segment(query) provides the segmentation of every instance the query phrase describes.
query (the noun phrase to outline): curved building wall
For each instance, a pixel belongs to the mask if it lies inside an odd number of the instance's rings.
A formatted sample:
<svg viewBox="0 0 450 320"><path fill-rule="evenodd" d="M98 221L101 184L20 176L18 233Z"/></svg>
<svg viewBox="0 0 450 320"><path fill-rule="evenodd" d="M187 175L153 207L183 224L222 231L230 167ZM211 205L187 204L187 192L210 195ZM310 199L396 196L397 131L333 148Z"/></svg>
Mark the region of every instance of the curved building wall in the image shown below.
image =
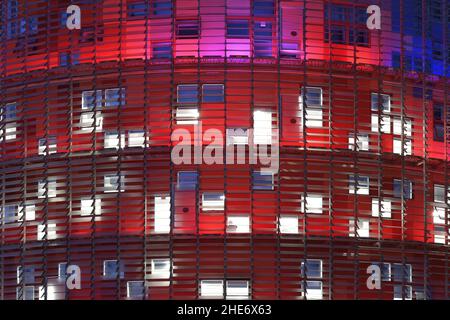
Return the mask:
<svg viewBox="0 0 450 320"><path fill-rule="evenodd" d="M87 1L81 2L81 30L67 30L65 10L70 3L58 1L10 1L2 1L0 161L1 228L0 233L0 294L2 299L199 299L214 297L252 299L448 299L448 256L449 152L447 123L449 94L448 71L448 5L446 1L417 1L416 11L399 0L382 2L382 30L367 30L367 2L332 1ZM269 164L251 160L253 142L266 146L272 156L269 175L261 173ZM381 265L382 281L380 290L367 288L367 266ZM65 284L69 264L81 268L81 288L70 290ZM174 162L174 150L180 147L180 135L188 139L183 157L192 163ZM243 163L227 157L226 146L244 150ZM207 154L213 138L222 148ZM224 163L209 163L221 155ZM414 17L414 23L406 23L404 17Z"/></svg>

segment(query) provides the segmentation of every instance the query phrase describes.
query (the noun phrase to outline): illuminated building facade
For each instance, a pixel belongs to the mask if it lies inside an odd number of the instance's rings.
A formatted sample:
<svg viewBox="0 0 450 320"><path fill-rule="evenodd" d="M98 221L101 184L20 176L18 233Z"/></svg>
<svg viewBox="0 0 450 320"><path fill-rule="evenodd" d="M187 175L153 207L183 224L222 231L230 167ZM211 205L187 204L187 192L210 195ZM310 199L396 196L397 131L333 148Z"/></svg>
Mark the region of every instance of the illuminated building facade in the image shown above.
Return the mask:
<svg viewBox="0 0 450 320"><path fill-rule="evenodd" d="M450 4L445 0L328 1L318 0L82 0L78 1L34 0L1 0L0 107L0 197L1 218L0 241L0 299L6 299L359 299L449 299L449 277L450 131L447 124L449 118ZM221 131L226 144L248 148L250 140L279 149L278 167L272 174L261 174L262 163L218 164L175 164L170 154L177 143L170 136L179 128L191 133L200 123L203 134L210 128ZM369 30L366 25L368 5L381 6L381 30ZM77 4L81 10L81 29L68 30L66 8ZM81 288L70 290L66 287L67 266L77 265L81 272ZM366 287L368 265L381 266L381 290Z"/></svg>

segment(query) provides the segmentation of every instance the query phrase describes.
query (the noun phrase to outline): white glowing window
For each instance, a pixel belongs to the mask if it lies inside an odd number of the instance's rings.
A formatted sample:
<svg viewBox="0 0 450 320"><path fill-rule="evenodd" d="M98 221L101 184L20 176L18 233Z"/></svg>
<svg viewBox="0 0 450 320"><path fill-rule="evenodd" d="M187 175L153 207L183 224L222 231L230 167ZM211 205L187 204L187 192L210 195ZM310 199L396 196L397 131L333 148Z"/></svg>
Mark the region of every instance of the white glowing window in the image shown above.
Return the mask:
<svg viewBox="0 0 450 320"><path fill-rule="evenodd" d="M210 298L219 298L223 299L224 286L223 281L224 280L201 280L200 285L200 295L201 297Z"/></svg>
<svg viewBox="0 0 450 320"><path fill-rule="evenodd" d="M93 199L87 198L89 199L81 199L81 215L83 216L87 216L91 215L95 213L95 215L101 215L101 210L102 200L100 199Z"/></svg>
<svg viewBox="0 0 450 320"><path fill-rule="evenodd" d="M46 224L41 224L37 226L37 239L38 241L47 240L51 240L56 239L57 235L56 230L56 224L50 223Z"/></svg>
<svg viewBox="0 0 450 320"><path fill-rule="evenodd" d="M10 123L5 124L5 137L4 137L6 141L13 140L17 138L17 134L16 136L17 130L16 123L14 122ZM3 130L1 132L3 135Z"/></svg>
<svg viewBox="0 0 450 320"><path fill-rule="evenodd" d="M250 295L250 290L249 281L243 280L230 280L226 281L226 299L248 299Z"/></svg>
<svg viewBox="0 0 450 320"><path fill-rule="evenodd" d="M27 221L31 221L35 220L36 216L36 212L35 205L25 205L25 209L24 210L23 206L19 206L18 210L19 210L20 219L18 220L22 221L23 219L23 215L25 212L25 220Z"/></svg>
<svg viewBox="0 0 450 320"><path fill-rule="evenodd" d="M109 279L114 279L118 277L119 275L120 279L124 278L123 264L116 260L105 260L103 263L103 274L104 278Z"/></svg>
<svg viewBox="0 0 450 320"><path fill-rule="evenodd" d="M445 209L446 208L434 207L433 212L433 223L436 224L445 224L445 218L446 214Z"/></svg>
<svg viewBox="0 0 450 320"><path fill-rule="evenodd" d="M25 286L22 291L22 287L17 287L16 290L16 300L34 300L34 293L35 289L34 286Z"/></svg>
<svg viewBox="0 0 450 320"><path fill-rule="evenodd" d="M32 266L28 266L24 267L20 266L17 266L16 273L17 277L16 275L17 284L20 284L21 282L26 285L27 284L33 284L35 281L35 268Z"/></svg>
<svg viewBox="0 0 450 320"><path fill-rule="evenodd" d="M393 134L400 135L402 134L402 119L398 117L395 117L393 120ZM412 126L411 119L404 118L403 121L403 127L404 131L403 131L405 136L410 137L412 136Z"/></svg>
<svg viewBox="0 0 450 320"><path fill-rule="evenodd" d="M445 203L445 189L444 185L440 185L436 184L434 186L434 202L441 203Z"/></svg>
<svg viewBox="0 0 450 320"><path fill-rule="evenodd" d="M145 291L144 281L128 281L127 284L127 298L134 299L141 299L144 297Z"/></svg>
<svg viewBox="0 0 450 320"><path fill-rule="evenodd" d="M12 223L16 221L18 216L18 206L16 205L7 205L3 207L3 222L6 223Z"/></svg>
<svg viewBox="0 0 450 320"><path fill-rule="evenodd" d="M58 276L59 280L65 280L67 277L67 270L68 264L65 262L58 264Z"/></svg>
<svg viewBox="0 0 450 320"><path fill-rule="evenodd" d="M394 288L394 295L393 299L396 300L412 300L412 286L408 285L403 286L401 285L395 285Z"/></svg>
<svg viewBox="0 0 450 320"><path fill-rule="evenodd" d="M434 231L434 242L437 243L442 244L446 244L446 234L447 236L446 227L444 226L435 226Z"/></svg>
<svg viewBox="0 0 450 320"><path fill-rule="evenodd" d="M226 132L227 132L227 144L230 145L244 145L248 144L248 129L244 128L228 128Z"/></svg>
<svg viewBox="0 0 450 320"><path fill-rule="evenodd" d="M47 286L39 286L39 300L56 300L57 296L57 288L55 285L51 285L47 284Z"/></svg>
<svg viewBox="0 0 450 320"><path fill-rule="evenodd" d="M250 220L249 216L235 215L231 215L227 217L227 232L230 233L249 233L250 231Z"/></svg>
<svg viewBox="0 0 450 320"><path fill-rule="evenodd" d="M105 175L104 178L104 192L106 193L119 192L123 192L125 189L125 177L122 175L111 174L109 175ZM120 189L119 187L120 184Z"/></svg>
<svg viewBox="0 0 450 320"><path fill-rule="evenodd" d="M390 116L385 116L383 115L382 114L380 124L381 122L381 132L389 134L391 132L390 123ZM371 117L371 128L372 132L378 132L379 126L379 118L377 114L372 114Z"/></svg>
<svg viewBox="0 0 450 320"><path fill-rule="evenodd" d="M373 111L377 111L380 109L384 112L388 113L391 109L391 98L388 94L371 93L371 110Z"/></svg>
<svg viewBox="0 0 450 320"><path fill-rule="evenodd" d="M56 137L49 137L47 138L43 138L39 139L38 144L39 142L38 150L39 148L38 153L39 155L52 154L57 152L57 141Z"/></svg>
<svg viewBox="0 0 450 320"><path fill-rule="evenodd" d="M272 112L270 111L259 110L255 110L253 114L253 119L254 127L253 125L254 144L268 145L272 144Z"/></svg>
<svg viewBox="0 0 450 320"><path fill-rule="evenodd" d="M356 150L359 151L365 151L369 150L369 138L367 134L360 134L356 135ZM354 150L355 146L355 140L354 135L352 132L349 136L348 145L350 150Z"/></svg>
<svg viewBox="0 0 450 320"><path fill-rule="evenodd" d="M412 144L410 139L404 139L404 149L402 146L402 139L400 138L394 138L393 141L393 153L403 155L411 155L412 149Z"/></svg>
<svg viewBox="0 0 450 320"><path fill-rule="evenodd" d="M128 133L128 146L131 147L144 147L145 145L145 132L142 130L130 130Z"/></svg>
<svg viewBox="0 0 450 320"><path fill-rule="evenodd" d="M322 281L306 281L306 285L305 296L307 300L322 300L323 298L323 286Z"/></svg>
<svg viewBox="0 0 450 320"><path fill-rule="evenodd" d="M293 216L281 215L279 219L279 225L280 233L293 234L297 234L299 230L298 218L297 216Z"/></svg>
<svg viewBox="0 0 450 320"><path fill-rule="evenodd" d="M369 237L370 235L370 228L369 230L370 223L369 219L366 219L358 218L356 224L354 219L349 220L349 236L354 237Z"/></svg>
<svg viewBox="0 0 450 320"><path fill-rule="evenodd" d="M98 130L102 129L103 123L103 117L101 111L96 111L98 112L83 112L80 117L80 126L84 129L89 129L93 127L95 123L95 125Z"/></svg>
<svg viewBox="0 0 450 320"><path fill-rule="evenodd" d="M177 124L185 125L194 124L198 124L199 114L198 108L194 107L178 107L176 111L176 120Z"/></svg>
<svg viewBox="0 0 450 320"><path fill-rule="evenodd" d="M154 277L159 278L169 278L170 276L170 270L171 266L170 259L152 259L151 262L151 272Z"/></svg>
<svg viewBox="0 0 450 320"><path fill-rule="evenodd" d="M202 207L203 211L219 211L224 210L225 202L225 198L224 193L203 193L202 198Z"/></svg>
<svg viewBox="0 0 450 320"><path fill-rule="evenodd" d="M171 215L171 197L168 196L164 197L157 196L155 199L155 206L154 208L155 212L154 231L160 233L170 233Z"/></svg>
<svg viewBox="0 0 450 320"><path fill-rule="evenodd" d="M350 175L349 178L349 193L351 194L355 194L355 188L356 190L356 194L368 195L369 193L370 182L369 177L365 176L358 176Z"/></svg>
<svg viewBox="0 0 450 320"><path fill-rule="evenodd" d="M385 200L381 201L381 209L380 206L380 202L378 198L373 198L372 201L372 216L374 217L391 218L391 201L387 200Z"/></svg>
<svg viewBox="0 0 450 320"><path fill-rule="evenodd" d="M319 214L323 213L323 196L319 194L314 194L308 193L306 197L302 194L301 201L301 211L304 213L308 213Z"/></svg>
<svg viewBox="0 0 450 320"><path fill-rule="evenodd" d="M103 99L102 95L102 90L98 90L94 91L83 91L82 94L82 110L92 110L95 108L101 108L102 106L102 101Z"/></svg>
<svg viewBox="0 0 450 320"><path fill-rule="evenodd" d="M104 135L104 148L113 148L117 149L125 147L125 135L124 133L120 134L119 133L115 131L116 132L105 132ZM120 135L120 139L119 141L119 137Z"/></svg>
<svg viewBox="0 0 450 320"><path fill-rule="evenodd" d="M303 87L301 91L301 95L299 97L299 105L300 115L303 116L303 106L305 106L305 126L310 128L319 127L323 127L323 99L322 88L316 87Z"/></svg>
<svg viewBox="0 0 450 320"><path fill-rule="evenodd" d="M44 198L46 197L51 198L56 197L57 193L56 187L57 187L55 178L49 178L46 180L42 180L38 182L38 198Z"/></svg>

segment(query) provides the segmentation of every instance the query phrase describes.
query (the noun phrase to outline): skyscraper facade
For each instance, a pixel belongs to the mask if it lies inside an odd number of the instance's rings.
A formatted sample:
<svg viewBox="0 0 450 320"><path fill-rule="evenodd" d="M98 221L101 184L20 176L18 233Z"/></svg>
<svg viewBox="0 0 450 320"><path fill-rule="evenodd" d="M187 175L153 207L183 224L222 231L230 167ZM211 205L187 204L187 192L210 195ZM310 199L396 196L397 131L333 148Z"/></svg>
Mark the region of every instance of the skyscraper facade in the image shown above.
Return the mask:
<svg viewBox="0 0 450 320"><path fill-rule="evenodd" d="M450 4L445 0L171 0L9 0L1 1L0 62L0 299L9 300L98 299L419 299L449 299L449 275L450 136L449 119ZM379 19L379 29L367 22L371 16Z"/></svg>

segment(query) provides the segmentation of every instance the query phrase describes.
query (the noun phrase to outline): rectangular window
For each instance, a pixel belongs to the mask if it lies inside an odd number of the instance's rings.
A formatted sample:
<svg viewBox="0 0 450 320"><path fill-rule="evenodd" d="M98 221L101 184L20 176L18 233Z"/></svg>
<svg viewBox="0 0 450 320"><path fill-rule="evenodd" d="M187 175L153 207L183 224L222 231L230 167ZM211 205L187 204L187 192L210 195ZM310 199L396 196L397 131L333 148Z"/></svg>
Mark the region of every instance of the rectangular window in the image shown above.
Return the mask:
<svg viewBox="0 0 450 320"><path fill-rule="evenodd" d="M394 185L393 196L397 198L401 198L402 194L404 199L408 200L413 198L413 188L412 183L410 180L406 179L403 180L403 193L402 192L402 180L398 179L394 179L393 184Z"/></svg>
<svg viewBox="0 0 450 320"><path fill-rule="evenodd" d="M280 233L291 234L296 234L299 232L299 228L298 217L296 216L281 215L279 219L279 231Z"/></svg>
<svg viewBox="0 0 450 320"><path fill-rule="evenodd" d="M145 291L144 281L128 281L127 284L127 298L132 299L141 299L144 297Z"/></svg>
<svg viewBox="0 0 450 320"><path fill-rule="evenodd" d="M439 104L435 103L433 106L433 139L434 141L443 142L445 141L444 118L444 108L443 104Z"/></svg>
<svg viewBox="0 0 450 320"><path fill-rule="evenodd" d="M318 259L306 259L301 265L302 277L306 277L308 279L313 279L322 278L323 268L322 260Z"/></svg>
<svg viewBox="0 0 450 320"><path fill-rule="evenodd" d="M302 195L301 200L301 212L305 213L322 214L323 212L323 196L319 194L314 194L308 193L306 196Z"/></svg>
<svg viewBox="0 0 450 320"><path fill-rule="evenodd" d="M389 113L391 109L391 99L390 95L386 94L375 93L371 93L371 111L377 112L380 108L382 112Z"/></svg>
<svg viewBox="0 0 450 320"><path fill-rule="evenodd" d="M198 108L194 107L189 108L185 107L178 107L176 110L176 123L179 125L185 125L198 124L199 114Z"/></svg>
<svg viewBox="0 0 450 320"><path fill-rule="evenodd" d="M274 15L275 11L275 7L274 0L254 0L253 3L253 12L254 16L259 17L270 17Z"/></svg>
<svg viewBox="0 0 450 320"><path fill-rule="evenodd" d="M230 233L249 233L250 231L250 219L248 215L229 215L227 218L227 232Z"/></svg>
<svg viewBox="0 0 450 320"><path fill-rule="evenodd" d="M393 120L393 134L400 135L402 134L402 119L399 117L394 117ZM412 128L411 119L403 118L403 134L408 137L411 137L412 135Z"/></svg>
<svg viewBox="0 0 450 320"><path fill-rule="evenodd" d="M273 190L274 188L274 177L273 173L261 171L253 171L252 174L252 180L253 190Z"/></svg>
<svg viewBox="0 0 450 320"><path fill-rule="evenodd" d="M39 144L38 149L38 153L39 155L43 155L52 154L57 152L57 140L55 136L51 136L47 138L43 138L39 139L38 144Z"/></svg>
<svg viewBox="0 0 450 320"><path fill-rule="evenodd" d="M25 286L22 291L22 287L17 287L16 290L16 299L19 300L33 300L35 299L34 295L35 287L33 286Z"/></svg>
<svg viewBox="0 0 450 320"><path fill-rule="evenodd" d="M52 178L50 177L46 180L40 180L38 183L38 198L46 198L46 195L48 198L52 198L57 196L57 192L56 188L57 188L56 182L56 178Z"/></svg>
<svg viewBox="0 0 450 320"><path fill-rule="evenodd" d="M62 51L59 55L59 65L62 67L66 67L76 65L80 64L79 63L79 53L63 52Z"/></svg>
<svg viewBox="0 0 450 320"><path fill-rule="evenodd" d="M65 262L58 264L58 279L61 280L65 280L67 277L67 268L68 264Z"/></svg>
<svg viewBox="0 0 450 320"><path fill-rule="evenodd" d="M123 267L121 263L118 262L120 261L114 260L105 260L103 263L103 274L104 278L109 279L116 279L119 275L122 280L124 277Z"/></svg>
<svg viewBox="0 0 450 320"><path fill-rule="evenodd" d="M169 233L171 226L171 197L169 196L161 197L163 196L156 196L154 202L155 200L154 207L155 216L154 227L154 231L157 233Z"/></svg>
<svg viewBox="0 0 450 320"><path fill-rule="evenodd" d="M56 224L50 223L46 224L41 224L37 226L37 240L39 241L48 240L52 240L56 239L57 235L56 230Z"/></svg>
<svg viewBox="0 0 450 320"><path fill-rule="evenodd" d="M227 20L226 29L228 39L229 38L248 38L249 36L249 24L248 20Z"/></svg>
<svg viewBox="0 0 450 320"><path fill-rule="evenodd" d="M113 174L109 174L104 176L104 191L105 193L118 192L123 192L125 189L125 177L122 175ZM120 189L119 187L120 184Z"/></svg>
<svg viewBox="0 0 450 320"><path fill-rule="evenodd" d="M349 193L351 194L355 194L355 190L356 190L356 194L367 195L369 194L370 188L370 180L368 176L360 176L350 175L349 178Z"/></svg>
<svg viewBox="0 0 450 320"><path fill-rule="evenodd" d="M25 212L25 220L28 221L34 221L36 217L36 213L35 206L34 204L30 205L25 205L25 208L22 207L24 206L19 206L18 208L19 216L20 214L19 221L23 221L23 215Z"/></svg>
<svg viewBox="0 0 450 320"><path fill-rule="evenodd" d="M225 197L224 193L203 193L202 198L202 210L205 211L222 211L224 210L225 202Z"/></svg>
<svg viewBox="0 0 450 320"><path fill-rule="evenodd" d="M112 148L118 150L116 149L123 148L125 145L125 134L123 133L119 134L116 130L111 132L105 132L104 135L104 147L105 149ZM120 135L120 140L119 138Z"/></svg>
<svg viewBox="0 0 450 320"><path fill-rule="evenodd" d="M184 21L178 21L176 24L176 32L177 38L190 39L194 39L199 37L200 30L199 27L199 22L196 20L188 20Z"/></svg>
<svg viewBox="0 0 450 320"><path fill-rule="evenodd" d="M95 111L97 112L85 112L81 114L80 119L80 126L84 129L82 130L87 130L91 129L94 125L94 121L97 130L101 130L102 128L103 122L103 118L100 111Z"/></svg>
<svg viewBox="0 0 450 320"><path fill-rule="evenodd" d="M115 88L111 89L106 89L105 92L105 107L109 107L113 108L115 107L124 106L126 97L125 88Z"/></svg>
<svg viewBox="0 0 450 320"><path fill-rule="evenodd" d="M152 275L156 278L169 278L170 276L170 272L171 266L170 259L152 259L151 262L151 271Z"/></svg>
<svg viewBox="0 0 450 320"><path fill-rule="evenodd" d="M394 285L394 300L412 300L412 286L408 285L403 286L401 285Z"/></svg>
<svg viewBox="0 0 450 320"><path fill-rule="evenodd" d="M380 206L380 202L378 198L373 198L372 201L372 216L374 217L391 218L391 209L392 205L390 200L382 200L381 203L381 209Z"/></svg>
<svg viewBox="0 0 450 320"><path fill-rule="evenodd" d="M142 18L147 17L147 9L148 11L147 2L145 1L138 1L140 2L135 2L127 3L127 12L128 18Z"/></svg>
<svg viewBox="0 0 450 320"><path fill-rule="evenodd" d="M25 266L27 267L18 266L17 269L17 284L21 284L21 282L24 284L33 284L35 281L35 268L32 266Z"/></svg>
<svg viewBox="0 0 450 320"><path fill-rule="evenodd" d="M369 138L367 134L360 134L356 135L356 150L359 151L368 151L369 149ZM348 140L350 150L354 150L355 148L355 137L354 133L350 133L349 136L349 142Z"/></svg>
<svg viewBox="0 0 450 320"><path fill-rule="evenodd" d="M223 103L224 101L224 85L222 84L204 84L202 87L202 101L208 103Z"/></svg>
<svg viewBox="0 0 450 320"><path fill-rule="evenodd" d="M3 207L3 222L6 223L12 223L17 221L18 215L18 206L16 205L7 205Z"/></svg>
<svg viewBox="0 0 450 320"><path fill-rule="evenodd" d="M445 224L446 212L445 208L441 207L434 207L433 212L433 223L436 224Z"/></svg>
<svg viewBox="0 0 450 320"><path fill-rule="evenodd" d="M307 300L322 300L323 298L323 286L322 281L306 281L306 285L305 296Z"/></svg>
<svg viewBox="0 0 450 320"><path fill-rule="evenodd" d="M445 189L444 185L442 185L434 184L434 202L438 203L442 203L445 204Z"/></svg>
<svg viewBox="0 0 450 320"><path fill-rule="evenodd" d="M144 130L132 130L128 131L128 147L141 147L141 148L145 147L145 134Z"/></svg>
<svg viewBox="0 0 450 320"><path fill-rule="evenodd" d="M153 15L158 16L171 16L172 14L172 1L164 0L156 0L152 2L152 7Z"/></svg>
<svg viewBox="0 0 450 320"><path fill-rule="evenodd" d="M178 172L178 182L177 187L178 185L178 190L186 191L189 190L196 190L198 183L198 172L194 171L182 171Z"/></svg>
<svg viewBox="0 0 450 320"><path fill-rule="evenodd" d="M272 112L263 110L255 110L253 113L253 123L254 128L253 132L254 136L254 144L272 145Z"/></svg>
<svg viewBox="0 0 450 320"><path fill-rule="evenodd" d="M96 200L89 198L85 199L81 199L81 215L84 216L89 216L93 214L97 215L101 215L102 205L102 200L100 199L94 199Z"/></svg>
<svg viewBox="0 0 450 320"><path fill-rule="evenodd" d="M197 104L199 100L198 99L198 85L194 84L181 84L177 86L177 103L180 104Z"/></svg>
<svg viewBox="0 0 450 320"><path fill-rule="evenodd" d="M200 285L200 296L203 298L210 298L223 299L224 287L224 285L223 280L201 280Z"/></svg>
<svg viewBox="0 0 450 320"><path fill-rule="evenodd" d="M398 282L402 282L411 283L412 281L412 265L410 264L395 263L392 265L393 281Z"/></svg>
<svg viewBox="0 0 450 320"><path fill-rule="evenodd" d="M103 95L102 90L97 90L95 91L83 91L82 94L82 110L92 110L95 108L101 109L103 100Z"/></svg>
<svg viewBox="0 0 450 320"><path fill-rule="evenodd" d="M361 237L359 238L366 237L364 238L370 237L370 221L371 220L367 219L360 218L356 220L356 224L354 219L349 220L349 236L352 237Z"/></svg>
<svg viewBox="0 0 450 320"><path fill-rule="evenodd" d="M15 103L7 103L2 109L2 111L3 113L1 118L7 121L15 120L17 117L17 104Z"/></svg>
<svg viewBox="0 0 450 320"><path fill-rule="evenodd" d="M228 128L226 129L227 137L227 144L230 145L247 145L248 143L248 129L244 128Z"/></svg>
<svg viewBox="0 0 450 320"><path fill-rule="evenodd" d="M412 153L412 146L411 139L403 139L403 144L401 138L394 138L393 141L393 153L401 155L411 155Z"/></svg>
<svg viewBox="0 0 450 320"><path fill-rule="evenodd" d="M305 106L305 120L304 122L306 127L314 128L323 126L323 97L322 88L316 87L302 87L301 94L299 98L299 109L302 118L303 116L303 106Z"/></svg>
<svg viewBox="0 0 450 320"><path fill-rule="evenodd" d="M381 123L381 128L380 132L389 134L391 132L390 123L390 116L386 115L382 115L381 118L380 125ZM379 118L378 114L372 114L371 117L371 128L372 132L379 132Z"/></svg>
<svg viewBox="0 0 450 320"><path fill-rule="evenodd" d="M253 31L254 35L254 57L272 57L272 23L266 22L255 22Z"/></svg>
<svg viewBox="0 0 450 320"><path fill-rule="evenodd" d="M153 58L160 59L171 59L172 57L172 47L171 43L153 43L152 46L153 54Z"/></svg>
<svg viewBox="0 0 450 320"><path fill-rule="evenodd" d="M249 299L250 295L250 290L249 281L243 280L227 280L226 283L226 299L235 299L240 300L245 299Z"/></svg>

